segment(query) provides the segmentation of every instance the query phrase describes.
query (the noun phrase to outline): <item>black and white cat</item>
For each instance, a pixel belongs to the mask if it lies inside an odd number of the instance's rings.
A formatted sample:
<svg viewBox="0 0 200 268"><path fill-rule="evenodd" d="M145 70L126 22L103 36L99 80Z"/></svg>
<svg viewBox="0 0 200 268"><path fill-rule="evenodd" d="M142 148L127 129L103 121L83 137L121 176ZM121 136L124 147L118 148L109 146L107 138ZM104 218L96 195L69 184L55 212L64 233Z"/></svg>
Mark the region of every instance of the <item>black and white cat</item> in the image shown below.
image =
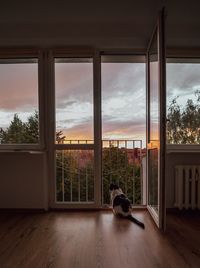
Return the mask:
<svg viewBox="0 0 200 268"><path fill-rule="evenodd" d="M116 215L118 215L128 219L135 223L139 225L140 227L145 228L144 224L132 216L131 211L131 203L129 199L125 196L121 189L118 185L112 183L111 185L110 183L110 188L111 200L113 208L113 213Z"/></svg>

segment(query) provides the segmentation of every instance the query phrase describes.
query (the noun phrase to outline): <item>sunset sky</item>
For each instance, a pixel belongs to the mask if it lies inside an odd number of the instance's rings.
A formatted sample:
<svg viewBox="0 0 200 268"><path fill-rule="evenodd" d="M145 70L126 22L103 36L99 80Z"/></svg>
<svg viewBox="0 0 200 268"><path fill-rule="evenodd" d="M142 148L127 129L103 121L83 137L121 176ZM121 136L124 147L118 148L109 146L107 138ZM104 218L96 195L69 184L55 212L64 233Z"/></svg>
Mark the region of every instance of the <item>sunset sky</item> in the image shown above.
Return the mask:
<svg viewBox="0 0 200 268"><path fill-rule="evenodd" d="M0 60L0 127L4 128L8 127L9 124L13 118L13 114L17 113L22 120L26 121L27 117L32 114L34 110L38 110L38 67L37 63L29 63L7 64L2 60Z"/></svg>
<svg viewBox="0 0 200 268"><path fill-rule="evenodd" d="M145 65L135 63L102 63L102 124L103 138L110 139L145 139ZM93 139L93 99L92 86L93 82L92 73L92 63L57 63L55 68L56 76L56 85L57 129L62 129L68 138L84 139L88 138Z"/></svg>
<svg viewBox="0 0 200 268"><path fill-rule="evenodd" d="M145 64L139 63L102 63L102 116L103 138L110 139L142 139L145 143L145 118L146 108L145 85ZM93 98L92 89L93 85L92 68L92 63L56 63L55 73L56 87L56 128L63 131L67 139L93 139ZM20 118L25 121L29 115L38 109L37 63L4 64L0 62L0 92L1 96L0 101L0 127L7 128L13 117L14 113L18 113ZM200 64L175 64L171 63L167 65L167 88L168 104L175 96L180 96L177 101L183 106L188 98L194 98L194 94L195 90L200 89Z"/></svg>

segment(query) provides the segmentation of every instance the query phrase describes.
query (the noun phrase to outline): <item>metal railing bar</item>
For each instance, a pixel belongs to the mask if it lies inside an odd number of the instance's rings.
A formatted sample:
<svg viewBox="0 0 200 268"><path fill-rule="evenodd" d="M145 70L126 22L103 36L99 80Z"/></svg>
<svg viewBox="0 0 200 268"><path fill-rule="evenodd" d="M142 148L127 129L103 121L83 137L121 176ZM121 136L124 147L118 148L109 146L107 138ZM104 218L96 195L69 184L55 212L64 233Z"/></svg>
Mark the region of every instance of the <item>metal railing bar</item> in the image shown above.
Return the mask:
<svg viewBox="0 0 200 268"><path fill-rule="evenodd" d="M80 172L80 168L78 168L78 199L80 203L80 189L81 191L80 186L80 177L81 179ZM79 159L80 155L79 153L77 157L78 159L78 163L76 164L79 164Z"/></svg>
<svg viewBox="0 0 200 268"><path fill-rule="evenodd" d="M62 202L66 202L66 200L70 200L71 203L75 202L82 203L86 202L90 202L93 197L88 193L90 192L92 185L89 190L90 177L94 179L94 170L90 169L88 171L88 167L81 169L81 163L80 152L83 150L94 150L94 144L90 144L87 142L91 142L94 140L68 140L69 144L57 144L58 152L62 150L61 157L61 162L59 166L59 170L61 167L61 180ZM128 170L128 163L134 163L136 157L141 169L142 152L142 140L136 140L116 139L118 140L103 139L102 141L103 149L108 151L107 153L109 166L106 175L110 183L115 180L119 185L121 181L124 188L123 190L127 196L129 194L133 204L137 203L135 197L136 191L135 170L135 166L132 166L132 176ZM131 196L130 185L128 189L129 180L132 184L132 199ZM85 180L85 193L81 190ZM102 188L102 199L104 205L104 197L103 186ZM120 171L124 164L125 165L122 173ZM141 170L140 171L139 179L141 180ZM116 160L112 160L115 154ZM122 174L124 174L125 178L122 178ZM82 177L84 182L81 184ZM70 197L67 197L68 193L70 194ZM66 154L67 150L70 153ZM67 157L70 160L66 161ZM66 175L70 178L65 178ZM72 143L75 141L77 144ZM73 196L74 193L77 197ZM135 148L138 151L134 151ZM83 163L85 161L83 157ZM101 183L104 183L103 179ZM67 190L67 185L69 185ZM83 144L80 142L84 142ZM124 156L123 158L120 156Z"/></svg>
<svg viewBox="0 0 200 268"><path fill-rule="evenodd" d="M64 187L64 150L62 153L62 200L64 201L65 200L64 197L65 190Z"/></svg>

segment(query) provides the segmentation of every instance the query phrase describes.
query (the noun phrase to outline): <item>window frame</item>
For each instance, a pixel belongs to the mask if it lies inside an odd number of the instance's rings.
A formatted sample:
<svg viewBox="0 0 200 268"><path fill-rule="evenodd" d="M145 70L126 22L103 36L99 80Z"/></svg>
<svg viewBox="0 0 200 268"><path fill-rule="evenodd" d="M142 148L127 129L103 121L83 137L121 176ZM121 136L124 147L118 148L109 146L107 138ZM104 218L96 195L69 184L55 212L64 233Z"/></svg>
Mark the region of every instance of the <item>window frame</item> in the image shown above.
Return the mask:
<svg viewBox="0 0 200 268"><path fill-rule="evenodd" d="M59 148L64 148L74 150L72 149L78 150L79 148L82 149L88 149L86 148L94 149L94 143L95 137L94 139L95 133L94 135L95 129L95 119L94 112L95 114L94 101L94 55L92 54L75 54L69 53L59 54L59 53L55 51L55 53L53 57L54 71L54 105L55 105L54 109L55 113L53 119L54 117L54 141L55 149L56 147L59 151ZM56 127L57 122L56 115L56 70L56 64L59 64L58 60L60 60L63 64L65 59L72 59L72 63L74 59L79 60L83 59L91 59L92 69L92 98L91 98L93 102L92 119L92 137L94 138L88 139L94 142L92 143L88 143L86 142L81 144L77 142L78 143L68 144L69 143L62 144L56 143L56 138L55 140L56 134ZM78 141L78 138L74 140ZM81 61L80 61L81 64L83 62ZM80 62L78 61L76 62L78 63ZM59 55L58 57L56 56Z"/></svg>
<svg viewBox="0 0 200 268"><path fill-rule="evenodd" d="M49 198L50 202L50 207L55 208L93 208L100 207L101 203L100 196L99 192L101 188L101 182L100 178L101 170L101 157L98 156L101 155L101 106L100 81L100 54L99 50L93 48L87 47L76 47L70 48L59 48L51 49L47 50L47 79L49 84L48 88L50 92L47 101L48 102L47 106L50 107L47 122L48 135L47 139L47 143L49 155L49 161L48 161L50 177L50 194ZM98 125L95 128L93 122L93 130L94 144L55 144L56 122L55 92L55 58L93 58L93 108L93 117L93 121ZM73 204L65 202L60 203L56 199L56 182L55 177L56 173L54 162L55 164L55 150L71 150L86 149L94 151L94 166L96 167L94 171L94 202L86 204L73 203Z"/></svg>
<svg viewBox="0 0 200 268"><path fill-rule="evenodd" d="M166 66L169 63L193 63L192 60L194 60L194 63L199 63L200 65L200 51L198 50L182 50L180 51L176 49L170 48L169 48L167 52L166 62ZM199 153L200 149L200 144L168 144L166 139L166 150L168 154L173 153ZM167 79L166 81L166 86L167 84ZM166 92L167 90L167 85L166 87ZM167 110L166 112L166 117L167 115ZM166 97L166 101L167 103L167 99Z"/></svg>
<svg viewBox="0 0 200 268"><path fill-rule="evenodd" d="M44 136L45 122L45 112L44 83L45 79L44 74L44 53L42 50L32 49L1 49L0 52L0 59L10 59L15 60L26 59L37 59L38 63L38 101L39 123L39 142L34 144L0 144L0 151L38 151L45 150L45 140Z"/></svg>

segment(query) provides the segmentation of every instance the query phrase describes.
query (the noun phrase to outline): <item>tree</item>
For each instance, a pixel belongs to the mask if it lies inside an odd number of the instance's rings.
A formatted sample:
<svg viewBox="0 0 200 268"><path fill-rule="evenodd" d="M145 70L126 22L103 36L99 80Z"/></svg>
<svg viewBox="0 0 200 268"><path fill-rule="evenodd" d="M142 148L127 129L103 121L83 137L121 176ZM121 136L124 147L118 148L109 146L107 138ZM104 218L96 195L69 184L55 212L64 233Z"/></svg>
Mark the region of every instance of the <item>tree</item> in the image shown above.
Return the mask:
<svg viewBox="0 0 200 268"><path fill-rule="evenodd" d="M34 114L29 117L27 123L25 123L25 139L26 143L38 143L39 141L39 115L38 111L35 111Z"/></svg>
<svg viewBox="0 0 200 268"><path fill-rule="evenodd" d="M56 152L56 180L57 188L56 186L57 197L57 201L63 201L68 202L72 201L75 202L79 202L79 199L84 202L88 201L90 202L94 201L94 173L93 156L93 152L84 150L80 151L81 150L60 150Z"/></svg>
<svg viewBox="0 0 200 268"><path fill-rule="evenodd" d="M72 195L72 201L79 201L79 194L80 196L80 201L94 201L94 165L93 152L87 151L72 150L68 151L56 151L56 172L57 194L57 201L71 201L71 193ZM137 165L135 161L130 161L126 149L112 146L108 148L103 148L102 156L103 194L103 204L110 204L110 198L109 187L111 182L117 183L123 190L133 204L141 204L141 176L140 178L141 166L139 162Z"/></svg>
<svg viewBox="0 0 200 268"><path fill-rule="evenodd" d="M19 118L18 114L14 114L13 120L10 123L10 124L7 129L3 130L1 127L0 132L0 140L2 144L34 144L39 142L39 114L36 110L33 114L28 117L27 122L21 122L23 121ZM58 131L57 133L56 131L56 142L59 143L63 143L65 138L62 131Z"/></svg>
<svg viewBox="0 0 200 268"><path fill-rule="evenodd" d="M198 89L195 93L196 98L196 102L190 99L188 99L186 105L181 110L181 107L177 102L178 97L174 98L171 103L168 109L168 113L167 118L168 116L167 131L167 140L168 144L200 144L200 92Z"/></svg>
<svg viewBox="0 0 200 268"><path fill-rule="evenodd" d="M33 115L29 116L27 122L21 122L23 121L19 118L18 114L14 114L14 115L13 119L10 124L6 130L3 130L1 127L0 134L1 144L23 144L34 143L38 143L39 139L39 118L38 113L36 110Z"/></svg>
<svg viewBox="0 0 200 268"><path fill-rule="evenodd" d="M141 204L141 183L140 172L141 166L135 162L130 162L126 148L120 148L113 146L108 147L110 148L104 148L102 153L103 153L102 157L103 185L103 200L104 204L110 204L109 186L111 182L118 184L119 186L129 198L133 204Z"/></svg>
<svg viewBox="0 0 200 268"><path fill-rule="evenodd" d="M18 116L17 114L14 114L13 120L11 122L9 126L6 130L3 130L1 127L0 135L1 143L24 143L25 137L25 125Z"/></svg>
<svg viewBox="0 0 200 268"><path fill-rule="evenodd" d="M57 133L56 131L56 142L59 144L63 144L66 137L67 136L64 136L62 131L58 131Z"/></svg>

